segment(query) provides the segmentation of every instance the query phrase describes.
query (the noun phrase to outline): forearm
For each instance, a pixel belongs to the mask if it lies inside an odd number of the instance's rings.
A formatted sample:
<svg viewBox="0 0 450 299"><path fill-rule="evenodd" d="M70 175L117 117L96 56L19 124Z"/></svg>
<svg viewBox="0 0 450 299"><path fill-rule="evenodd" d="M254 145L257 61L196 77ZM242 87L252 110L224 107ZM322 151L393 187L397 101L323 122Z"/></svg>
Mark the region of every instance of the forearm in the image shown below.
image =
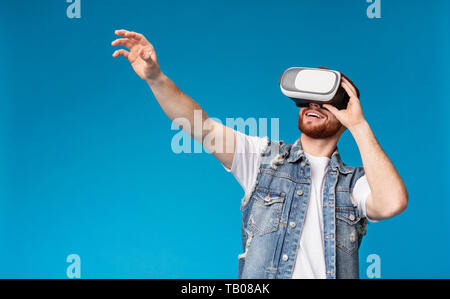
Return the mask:
<svg viewBox="0 0 450 299"><path fill-rule="evenodd" d="M170 120L174 121L178 119L183 119L183 121L188 121L189 127L183 126L183 129L192 137L199 141L211 130L209 129L204 130L204 122L210 118L198 103L197 103L177 87L175 83L162 73L159 76L152 80L146 80L146 81L165 114L169 117Z"/></svg>
<svg viewBox="0 0 450 299"><path fill-rule="evenodd" d="M220 161L226 167L231 168L235 149L235 135L234 130L212 120L200 106L193 100L178 88L168 77L162 74L153 80L146 80L161 107L168 117L178 125L189 135L200 143Z"/></svg>
<svg viewBox="0 0 450 299"><path fill-rule="evenodd" d="M403 181L393 164L384 152L375 137L368 123L364 121L350 130L358 146L361 156L366 176L371 190L370 201L366 203L367 210L369 218L379 219L390 218L400 213L406 208L408 197L407 191Z"/></svg>
<svg viewBox="0 0 450 299"><path fill-rule="evenodd" d="M153 80L148 80L146 81L153 93L158 102L165 113L172 121L177 118L184 118L194 121L194 110L201 110L207 118L206 114L203 110L195 101L188 96L175 85L175 83L162 73L162 74Z"/></svg>

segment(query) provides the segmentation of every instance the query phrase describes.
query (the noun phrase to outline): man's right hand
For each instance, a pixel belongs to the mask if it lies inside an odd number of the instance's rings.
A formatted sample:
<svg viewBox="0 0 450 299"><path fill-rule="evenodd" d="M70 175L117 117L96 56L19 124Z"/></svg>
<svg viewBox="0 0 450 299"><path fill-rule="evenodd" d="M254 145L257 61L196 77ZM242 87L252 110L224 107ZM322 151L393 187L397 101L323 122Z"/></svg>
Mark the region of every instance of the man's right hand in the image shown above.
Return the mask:
<svg viewBox="0 0 450 299"><path fill-rule="evenodd" d="M111 46L116 46L121 45L127 47L129 51L122 49L118 50L113 53L113 57L124 56L128 59L137 75L142 79L148 82L156 79L161 76L161 72L157 58L153 45L141 34L122 29L115 31L115 34L122 37L113 41Z"/></svg>

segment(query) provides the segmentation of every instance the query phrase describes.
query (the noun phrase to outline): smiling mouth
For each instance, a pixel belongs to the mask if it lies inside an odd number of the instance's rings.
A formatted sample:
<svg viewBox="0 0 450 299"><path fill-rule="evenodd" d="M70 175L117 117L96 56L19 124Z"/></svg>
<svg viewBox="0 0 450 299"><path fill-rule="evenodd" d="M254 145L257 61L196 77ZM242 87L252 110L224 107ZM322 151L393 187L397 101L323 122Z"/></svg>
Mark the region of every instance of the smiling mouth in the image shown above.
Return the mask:
<svg viewBox="0 0 450 299"><path fill-rule="evenodd" d="M308 111L304 114L308 117L320 119L324 119L326 118L322 115L316 112L312 111Z"/></svg>

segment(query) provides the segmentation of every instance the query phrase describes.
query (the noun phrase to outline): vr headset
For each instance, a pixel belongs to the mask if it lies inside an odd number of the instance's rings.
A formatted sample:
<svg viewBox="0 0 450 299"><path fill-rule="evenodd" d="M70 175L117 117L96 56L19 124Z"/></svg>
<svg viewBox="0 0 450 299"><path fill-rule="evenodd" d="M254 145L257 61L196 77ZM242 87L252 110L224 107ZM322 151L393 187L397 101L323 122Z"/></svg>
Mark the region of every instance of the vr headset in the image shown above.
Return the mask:
<svg viewBox="0 0 450 299"><path fill-rule="evenodd" d="M341 78L346 76L339 72L327 69L320 69L297 67L292 67L285 71L281 76L279 81L281 90L284 95L292 99L298 107L308 107L310 103L315 103L320 105L325 104L331 104L340 110L346 108L349 100L349 97L345 89L341 87Z"/></svg>

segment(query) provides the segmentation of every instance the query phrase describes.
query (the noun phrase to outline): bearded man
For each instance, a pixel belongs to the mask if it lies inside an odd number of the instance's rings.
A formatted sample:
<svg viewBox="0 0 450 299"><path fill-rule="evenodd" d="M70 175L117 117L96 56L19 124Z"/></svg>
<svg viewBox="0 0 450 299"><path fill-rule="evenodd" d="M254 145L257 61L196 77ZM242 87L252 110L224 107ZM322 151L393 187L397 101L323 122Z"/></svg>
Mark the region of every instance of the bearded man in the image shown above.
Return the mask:
<svg viewBox="0 0 450 299"><path fill-rule="evenodd" d="M337 93L349 96L347 108L340 110L329 104L320 105L312 103L299 109L298 126L302 134L293 145L270 141L266 138L250 137L212 120L197 103L185 94L161 71L153 45L141 34L125 30L117 30L115 34L122 37L112 42L113 46L121 45L129 48L115 51L113 57L124 56L128 59L137 75L147 82L163 110L171 120L184 119L191 125L182 128L190 135L205 146L236 178L245 191L241 206L242 212L242 233L243 253L239 255L238 278L359 278L358 253L362 238L365 234L367 221L378 221L396 216L405 210L408 202L408 194L404 183L392 163L381 148L363 114L357 88L346 76L342 76L341 85ZM343 164L337 149L338 140L347 128L356 141L364 167L351 167ZM194 113L201 111L202 119L201 128L194 128ZM205 136L216 141L204 144ZM215 147L218 143L224 147Z"/></svg>

